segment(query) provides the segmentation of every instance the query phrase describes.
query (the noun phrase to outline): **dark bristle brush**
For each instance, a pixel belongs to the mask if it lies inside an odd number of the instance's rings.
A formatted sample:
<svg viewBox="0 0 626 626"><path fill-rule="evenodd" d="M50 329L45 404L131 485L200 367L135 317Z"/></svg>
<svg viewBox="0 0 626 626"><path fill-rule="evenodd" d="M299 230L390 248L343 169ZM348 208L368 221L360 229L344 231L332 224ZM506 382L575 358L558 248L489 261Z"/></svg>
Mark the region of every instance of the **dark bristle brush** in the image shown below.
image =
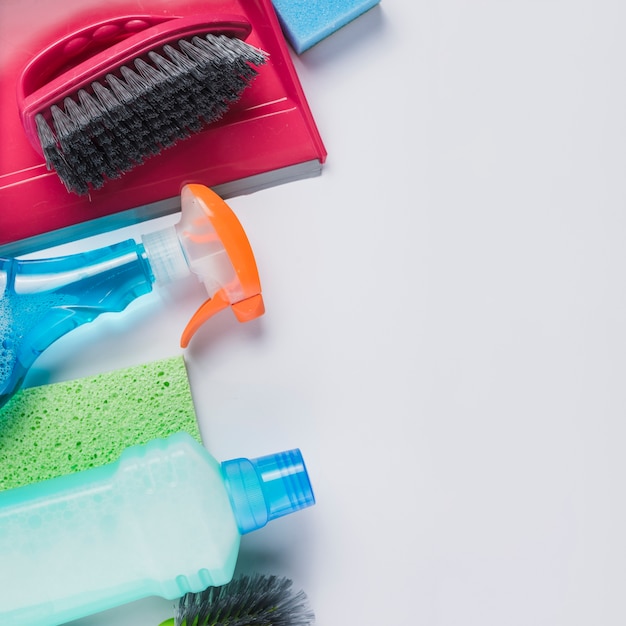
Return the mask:
<svg viewBox="0 0 626 626"><path fill-rule="evenodd" d="M61 39L37 55L23 71L18 89L18 102L24 128L34 148L45 157L48 168L55 170L69 191L84 195L140 165L148 158L189 137L219 119L241 96L267 58L266 53L243 41L251 32L251 25L241 16L198 16L185 17L126 16L91 25Z"/></svg>
<svg viewBox="0 0 626 626"><path fill-rule="evenodd" d="M199 593L188 593L179 601L174 617L163 622L160 626L308 626L314 622L314 615L308 604L307 596L303 591L293 592L291 579L269 575L254 574L241 576L220 587L211 587Z"/></svg>

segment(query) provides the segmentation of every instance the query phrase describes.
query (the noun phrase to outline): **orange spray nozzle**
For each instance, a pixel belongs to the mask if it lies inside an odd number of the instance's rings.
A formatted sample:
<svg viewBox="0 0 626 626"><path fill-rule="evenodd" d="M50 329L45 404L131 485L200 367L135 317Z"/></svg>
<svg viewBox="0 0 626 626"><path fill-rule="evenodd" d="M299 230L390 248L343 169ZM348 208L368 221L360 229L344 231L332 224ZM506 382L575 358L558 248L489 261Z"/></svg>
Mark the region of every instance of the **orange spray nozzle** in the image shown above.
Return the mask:
<svg viewBox="0 0 626 626"><path fill-rule="evenodd" d="M207 290L209 297L196 311L182 333L181 346L186 348L194 333L214 314L230 306L239 322L247 322L260 316L265 312L256 261L244 229L232 210L221 197L204 185L188 184L183 187L181 194L181 219L174 227L144 237L144 244L156 277L168 282L192 272L196 274Z"/></svg>

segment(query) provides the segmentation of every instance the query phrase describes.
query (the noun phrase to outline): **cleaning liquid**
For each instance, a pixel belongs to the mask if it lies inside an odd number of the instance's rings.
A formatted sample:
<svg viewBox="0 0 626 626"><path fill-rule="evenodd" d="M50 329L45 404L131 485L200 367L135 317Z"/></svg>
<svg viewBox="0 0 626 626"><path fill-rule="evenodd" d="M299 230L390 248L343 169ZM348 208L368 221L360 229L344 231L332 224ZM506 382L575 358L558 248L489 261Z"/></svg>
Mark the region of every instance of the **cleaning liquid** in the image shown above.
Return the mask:
<svg viewBox="0 0 626 626"><path fill-rule="evenodd" d="M224 585L232 579L242 535L264 526L268 521L309 506L316 502L300 450L296 449L253 459L240 458L219 463L191 435L181 432L164 439L156 439L145 445L127 448L116 463L0 492L0 623L15 626L54 626L151 595L175 600L188 592L196 593L208 587Z"/></svg>
<svg viewBox="0 0 626 626"><path fill-rule="evenodd" d="M104 312L121 312L135 299L152 291L154 285L165 286L195 273L211 295L192 318L182 335L181 344L184 348L196 330L213 314L231 304L238 321L247 321L261 315L264 311L255 259L244 231L231 209L212 190L200 185L186 185L181 193L181 218L177 225L142 236L141 242L129 240L99 249L62 257L45 259L0 259L0 406L4 405L20 387L29 369L40 354L55 341L73 329L94 319Z"/></svg>

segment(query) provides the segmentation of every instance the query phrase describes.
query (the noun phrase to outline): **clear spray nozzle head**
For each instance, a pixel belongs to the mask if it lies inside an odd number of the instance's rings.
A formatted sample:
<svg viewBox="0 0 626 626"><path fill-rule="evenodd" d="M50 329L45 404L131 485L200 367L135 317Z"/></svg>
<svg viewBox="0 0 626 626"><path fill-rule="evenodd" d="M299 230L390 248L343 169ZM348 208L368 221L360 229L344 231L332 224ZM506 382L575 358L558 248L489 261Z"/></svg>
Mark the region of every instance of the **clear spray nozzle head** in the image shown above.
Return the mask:
<svg viewBox="0 0 626 626"><path fill-rule="evenodd" d="M244 534L263 527L269 521L315 504L315 498L304 461L300 449L294 449L253 459L242 458L226 461L221 464L223 475L240 532Z"/></svg>
<svg viewBox="0 0 626 626"><path fill-rule="evenodd" d="M192 317L182 334L181 345L186 347L194 333L215 313L230 305L238 321L246 322L262 315L265 309L261 293L260 281L254 255L244 230L234 213L221 197L204 185L190 184L184 186L181 193L181 219L170 233L160 232L143 238L149 258L158 277L160 271L169 281L192 271L204 285L209 296Z"/></svg>

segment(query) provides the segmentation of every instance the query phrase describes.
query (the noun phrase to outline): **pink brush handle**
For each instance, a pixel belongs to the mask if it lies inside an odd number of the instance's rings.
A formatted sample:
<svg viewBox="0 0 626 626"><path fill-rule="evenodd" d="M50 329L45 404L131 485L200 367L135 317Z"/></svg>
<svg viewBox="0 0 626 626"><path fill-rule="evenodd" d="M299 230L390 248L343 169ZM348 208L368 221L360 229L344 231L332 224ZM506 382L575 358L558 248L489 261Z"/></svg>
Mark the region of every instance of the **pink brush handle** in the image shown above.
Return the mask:
<svg viewBox="0 0 626 626"><path fill-rule="evenodd" d="M18 82L18 105L25 130L32 144L41 152L36 132L35 117L38 112L45 113L52 104L62 102L64 98L87 86L96 80L152 50L179 39L210 32L244 39L251 33L251 26L245 18L235 15L199 15L183 17L172 17L133 15L108 20L87 26L57 41L37 55L24 70Z"/></svg>

